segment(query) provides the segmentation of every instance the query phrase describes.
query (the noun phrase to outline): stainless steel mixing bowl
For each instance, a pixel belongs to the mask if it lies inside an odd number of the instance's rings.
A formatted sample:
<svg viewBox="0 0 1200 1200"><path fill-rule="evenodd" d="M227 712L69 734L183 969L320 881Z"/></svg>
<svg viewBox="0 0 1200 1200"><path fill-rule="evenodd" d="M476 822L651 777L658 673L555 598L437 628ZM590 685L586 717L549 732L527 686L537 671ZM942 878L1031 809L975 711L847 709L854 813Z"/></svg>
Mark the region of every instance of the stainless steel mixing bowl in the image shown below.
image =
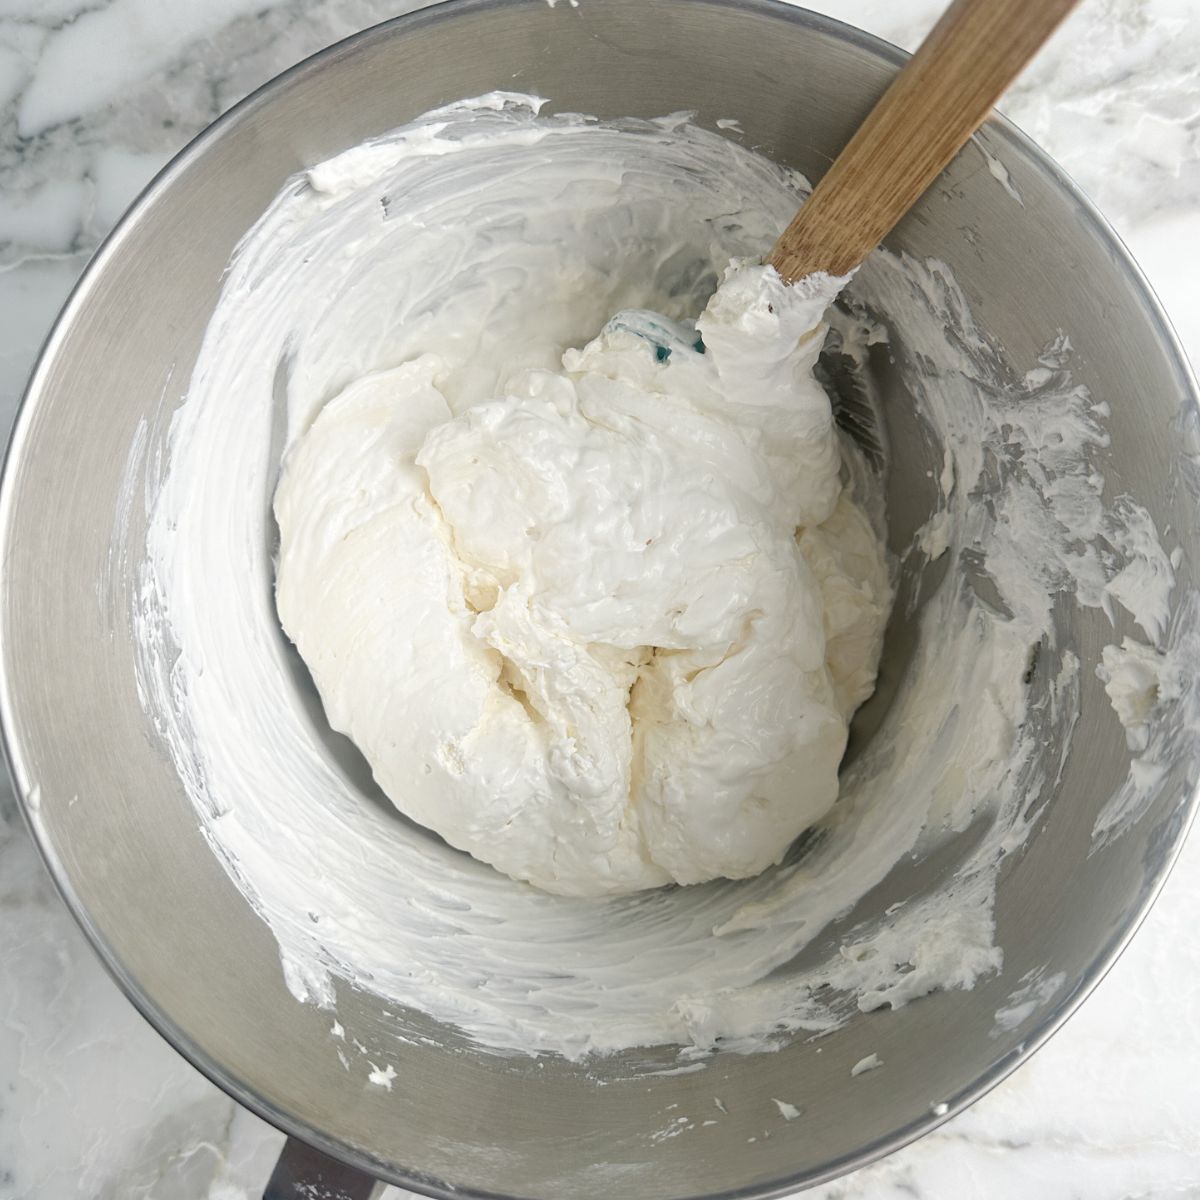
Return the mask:
<svg viewBox="0 0 1200 1200"><path fill-rule="evenodd" d="M861 1015L818 1044L799 1038L776 1054L723 1055L699 1074L646 1074L674 1061L666 1048L578 1065L481 1053L453 1031L426 1021L429 1044L394 1046L394 1088L371 1087L339 1064L327 1013L296 1003L285 988L273 939L214 858L135 686L123 565L139 558L145 515L119 491L135 436L159 437L183 393L233 246L293 172L455 98L513 86L551 97L555 108L611 116L695 109L702 123L738 117L747 143L818 177L902 61L901 53L843 25L767 0L584 0L578 8L536 0L458 0L378 26L290 70L219 121L164 170L96 256L48 341L17 422L2 487L2 710L9 760L35 836L68 903L128 995L168 1039L230 1094L278 1126L348 1163L429 1195L545 1198L775 1196L859 1166L917 1136L989 1089L1047 1037L1097 982L1145 914L1176 853L1193 809L1194 755L1174 761L1144 819L1105 849L1090 854L1093 820L1127 770L1127 754L1092 667L1112 632L1102 615L1084 614L1066 632L1084 664L1082 714L1066 769L1027 848L1004 864L995 913L1005 969L972 990L935 994L901 1009ZM1179 348L1143 278L1102 220L1052 163L1011 126L995 119L980 136L1009 169L1023 207L1001 188L971 147L889 241L893 247L948 262L985 328L1024 364L1059 327L1072 336L1076 377L1112 405L1110 482L1135 494L1182 545L1181 588L1193 585L1200 547L1196 500L1185 467L1196 450L1195 390ZM992 1016L1027 970L1063 972L1063 989L1026 1024L998 1032ZM375 996L342 988L338 1015L368 1040L387 1038L389 1013ZM708 1115L718 1094L729 1112L716 1124L663 1140L649 1137L671 1112ZM862 903L865 916L909 892L924 864L904 863ZM805 1109L803 1119L781 1123L771 1100L778 1095ZM877 1051L887 1068L852 1080L850 1066ZM892 496L903 526L905 463Z"/></svg>

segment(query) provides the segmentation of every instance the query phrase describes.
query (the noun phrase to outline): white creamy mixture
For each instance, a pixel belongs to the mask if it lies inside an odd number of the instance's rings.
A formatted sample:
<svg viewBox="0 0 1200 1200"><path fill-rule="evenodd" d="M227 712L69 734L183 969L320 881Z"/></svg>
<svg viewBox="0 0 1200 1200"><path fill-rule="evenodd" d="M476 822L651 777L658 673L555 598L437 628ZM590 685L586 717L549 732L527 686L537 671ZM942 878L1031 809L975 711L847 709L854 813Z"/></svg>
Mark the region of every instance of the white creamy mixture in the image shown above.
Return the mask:
<svg viewBox="0 0 1200 1200"><path fill-rule="evenodd" d="M1057 632L1066 607L1136 620L1146 644L1171 657L1173 567L1146 512L1130 500L1103 503L1104 408L1072 381L1067 339L1052 341L1039 363L1008 364L982 334L944 267L876 253L853 280L828 343L852 369L887 337L911 405L888 413L888 430L911 438L899 476L916 519L890 535L900 572L894 621L913 648L884 671L834 793L848 716L869 691L888 590L878 545L888 437L864 457L834 435L828 403L808 378L818 339L793 354L789 337L816 323L825 295L775 296L762 270L740 269L699 323L703 355L690 334L728 263L763 255L804 194L799 178L684 117L620 122L538 114L539 100L496 94L444 108L292 179L237 249L158 476L149 458L153 511L137 609L140 686L217 856L278 938L286 980L298 999L334 1006L342 980L384 997L402 1034L414 1011L457 1026L486 1048L579 1055L644 1044L755 1048L942 988L965 988L1002 965L992 917L998 869L1021 848L1067 756L1079 711L1080 661ZM1106 668L1131 730L1165 693L1159 662L1127 647ZM404 810L503 870L561 892L634 894L564 896L516 882L398 814L370 773ZM322 692L281 631L274 596L279 534L279 609ZM867 894L888 875L893 903L882 913ZM657 883L749 874L675 889ZM1111 824L1137 818L1133 793ZM790 838L816 822L775 867Z"/></svg>
<svg viewBox="0 0 1200 1200"><path fill-rule="evenodd" d="M314 674L330 723L360 746L383 790L406 814L509 875L567 895L595 895L760 873L834 804L849 716L872 690L890 596L883 549L867 517L841 485L838 438L828 397L811 373L824 338L823 311L844 281L825 278L787 289L772 268L735 266L696 324L675 324L643 311L618 314L583 350L567 350L561 372L524 368L510 379L504 357L485 365L499 377L499 398L451 413L452 364L432 354L357 379L327 404L289 454L274 504L281 535L277 600L281 621Z"/></svg>

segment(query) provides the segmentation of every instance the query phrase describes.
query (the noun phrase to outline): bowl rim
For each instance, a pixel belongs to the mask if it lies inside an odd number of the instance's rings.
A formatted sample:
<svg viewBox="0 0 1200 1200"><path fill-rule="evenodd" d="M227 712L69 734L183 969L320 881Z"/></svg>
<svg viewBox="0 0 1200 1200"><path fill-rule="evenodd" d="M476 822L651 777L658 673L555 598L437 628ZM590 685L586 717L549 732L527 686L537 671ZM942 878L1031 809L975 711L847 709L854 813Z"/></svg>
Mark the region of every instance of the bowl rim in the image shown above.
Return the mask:
<svg viewBox="0 0 1200 1200"><path fill-rule="evenodd" d="M41 818L16 732L16 703L6 665L8 630L0 620L0 741L22 815L55 887L112 979L149 1024L200 1073L238 1103L272 1126L348 1166L390 1184L440 1200L522 1200L526 1198L461 1186L387 1163L328 1134L258 1095L250 1085L199 1046L164 1010L150 1000L104 938L75 890ZM188 141L146 185L99 244L68 295L38 353L16 412L0 470L0 562L6 561L11 514L17 489L16 467L59 348L86 303L96 281L145 212L212 143L302 79L378 40L401 36L424 25L454 18L463 12L516 7L511 0L436 0L429 4L371 26L320 49L258 86ZM692 1200L781 1200L797 1191L830 1182L895 1152L943 1124L991 1091L1058 1031L1110 970L1140 928L1171 873L1200 806L1200 784L1180 807L1183 813L1155 876L1146 883L1131 919L1098 952L1075 988L1047 1010L1021 1046L927 1115L830 1162L817 1172L802 1172L764 1184L696 1196ZM981 130L1000 147L1017 150L1073 201L1080 222L1122 267L1173 368L1185 404L1200 412L1200 388L1181 342L1147 278L1114 228L1064 169L1008 118L994 110ZM902 49L855 26L784 0L701 0L705 4L753 12L825 33L898 69L910 56Z"/></svg>

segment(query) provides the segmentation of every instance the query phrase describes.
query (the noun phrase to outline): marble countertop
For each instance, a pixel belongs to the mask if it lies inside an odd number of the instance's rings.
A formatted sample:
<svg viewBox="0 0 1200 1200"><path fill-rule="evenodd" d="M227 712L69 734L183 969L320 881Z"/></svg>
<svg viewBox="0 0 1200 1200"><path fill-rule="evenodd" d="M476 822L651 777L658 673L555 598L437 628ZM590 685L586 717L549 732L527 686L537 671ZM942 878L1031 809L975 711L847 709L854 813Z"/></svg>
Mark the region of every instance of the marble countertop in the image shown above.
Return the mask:
<svg viewBox="0 0 1200 1200"><path fill-rule="evenodd" d="M92 250L152 174L199 130L258 84L322 46L416 4L395 0L0 0L0 426L7 430L38 345ZM283 1137L212 1087L145 1024L108 978L49 884L5 783L0 791L0 1200L246 1200L259 1197ZM822 1200L985 1197L998 1200L1200 1197L1200 1019L1200 837L1195 835L1134 944L1066 1028L1014 1075L966 1112L909 1148L811 1195ZM1200 358L1200 2L1196 0L1085 0L1002 107L1067 168L1111 219L1151 278L1193 358ZM911 49L934 18L942 0L825 0L813 6Z"/></svg>

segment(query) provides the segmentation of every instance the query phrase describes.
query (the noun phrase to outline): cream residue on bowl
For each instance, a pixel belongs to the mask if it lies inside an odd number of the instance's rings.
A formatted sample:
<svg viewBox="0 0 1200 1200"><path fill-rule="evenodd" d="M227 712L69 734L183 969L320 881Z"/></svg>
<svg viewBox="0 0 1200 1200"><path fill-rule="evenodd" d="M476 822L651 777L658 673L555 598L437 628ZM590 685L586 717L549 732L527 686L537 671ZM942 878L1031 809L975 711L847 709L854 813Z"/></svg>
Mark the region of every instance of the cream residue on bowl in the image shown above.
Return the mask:
<svg viewBox="0 0 1200 1200"><path fill-rule="evenodd" d="M890 331L926 444L937 451L928 521L904 547L899 619L920 611L917 644L878 727L844 766L839 803L780 864L755 877L597 900L555 896L512 881L395 814L347 742L330 733L305 671L280 629L274 606L272 501L282 455L353 380L434 354L454 371L454 412L494 395L496 366L552 369L623 308L694 318L731 258L761 256L805 194L801 178L682 116L606 123L575 115L539 116L539 99L496 93L446 107L293 178L239 245L171 434L166 470L156 489L136 609L140 685L216 855L278 940L287 984L299 1000L332 1005L335 976L460 1028L485 1048L580 1055L646 1045L761 1047L796 1030L828 1030L854 1011L899 1004L938 988L965 988L1002 965L991 916L999 864L1022 845L1067 753L1078 710L1079 658L1056 635L1055 606L1123 607L1167 653L1172 567L1147 512L1127 498L1106 507L1096 457L1105 444L1104 409L1070 379L1068 340L1052 337L1041 360L1016 374L976 327L960 291L943 266L877 252L858 274L835 321L831 344L851 367ZM780 969L848 912L905 856L924 856L969 828L977 834L939 884L836 934L836 947L789 974ZM860 495L878 497L887 446L850 457Z"/></svg>

